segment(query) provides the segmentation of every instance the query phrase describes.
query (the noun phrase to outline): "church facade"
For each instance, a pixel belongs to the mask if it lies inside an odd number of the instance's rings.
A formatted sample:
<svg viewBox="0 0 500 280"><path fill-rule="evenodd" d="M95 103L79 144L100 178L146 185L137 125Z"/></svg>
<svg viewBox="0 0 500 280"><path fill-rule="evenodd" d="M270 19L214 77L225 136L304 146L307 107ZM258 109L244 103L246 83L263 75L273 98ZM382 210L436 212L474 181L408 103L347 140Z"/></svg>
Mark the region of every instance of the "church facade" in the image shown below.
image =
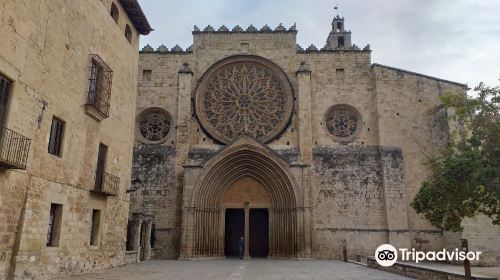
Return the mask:
<svg viewBox="0 0 500 280"><path fill-rule="evenodd" d="M340 258L345 244L350 258L373 255L376 247L384 243L427 250L458 246L459 239L468 233L450 234L436 229L414 212L409 203L428 174L422 162L446 141L451 127L443 120L449 112L441 106L438 97L445 92L465 94L467 85L372 63L370 45L360 48L353 44L343 18L336 16L326 43L320 50L313 45L303 50L296 42L296 26L258 29L253 26L215 29L209 26L202 30L195 26L192 46L185 50L177 46L171 49L161 46L157 49L147 46L140 52L134 157L129 219L136 223L128 230L138 232L149 256L157 258L211 258L238 255L237 243L242 236L245 240L245 257L294 258ZM480 246L484 238L470 239L471 246Z"/></svg>

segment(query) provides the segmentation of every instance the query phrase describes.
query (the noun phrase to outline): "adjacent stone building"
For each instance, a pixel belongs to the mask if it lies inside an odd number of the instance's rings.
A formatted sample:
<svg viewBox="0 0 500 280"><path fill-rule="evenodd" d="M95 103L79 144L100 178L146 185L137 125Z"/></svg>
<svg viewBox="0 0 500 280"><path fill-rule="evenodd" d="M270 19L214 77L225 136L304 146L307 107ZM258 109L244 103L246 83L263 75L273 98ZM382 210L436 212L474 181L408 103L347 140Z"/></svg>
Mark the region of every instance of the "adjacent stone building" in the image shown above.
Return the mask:
<svg viewBox="0 0 500 280"><path fill-rule="evenodd" d="M129 206L127 190L130 184L135 113L139 36L150 33L151 27L136 0L69 1L43 0L8 0L0 2L0 279L48 279L56 275L100 269L124 264L127 218Z"/></svg>
<svg viewBox="0 0 500 280"><path fill-rule="evenodd" d="M140 51L137 108L130 219L135 222L128 230L135 244L128 249L142 251L145 258L208 258L238 255L237 241L245 236L245 257L306 258L341 258L344 239L350 258L371 255L379 244L388 243L401 247L413 247L425 250L457 246L460 235L444 233L431 226L408 205L428 173L422 164L426 156L433 153L448 138L449 128L442 120L447 114L437 98L445 92L465 94L467 85L372 63L370 46L360 48L353 44L343 18L336 16L326 44L322 49L312 45L304 49L296 44L297 29L282 26L272 29L267 25L260 29L223 26L217 29L209 26L202 30L195 26L192 46L185 50L177 46L171 49L161 45L157 50L147 46ZM471 223L471 228L491 228L487 236L473 239L471 249L484 248L490 262L498 262L499 229L485 223ZM143 242L137 242L139 233Z"/></svg>

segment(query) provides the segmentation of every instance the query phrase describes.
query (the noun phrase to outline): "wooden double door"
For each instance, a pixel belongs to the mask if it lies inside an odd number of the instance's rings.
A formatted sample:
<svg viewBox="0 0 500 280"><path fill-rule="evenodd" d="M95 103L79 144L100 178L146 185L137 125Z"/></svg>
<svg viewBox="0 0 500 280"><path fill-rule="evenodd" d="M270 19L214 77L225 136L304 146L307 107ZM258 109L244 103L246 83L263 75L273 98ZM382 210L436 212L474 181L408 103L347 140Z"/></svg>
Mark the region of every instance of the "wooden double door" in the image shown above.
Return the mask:
<svg viewBox="0 0 500 280"><path fill-rule="evenodd" d="M241 208L234 208L230 209L226 209L225 216L225 242L224 251L226 257L239 257L239 246L241 237L245 237L245 223L248 227L248 237L249 255L253 258L266 258L269 254L269 212L267 208L253 208L249 209L249 218L247 224L245 221L245 209Z"/></svg>

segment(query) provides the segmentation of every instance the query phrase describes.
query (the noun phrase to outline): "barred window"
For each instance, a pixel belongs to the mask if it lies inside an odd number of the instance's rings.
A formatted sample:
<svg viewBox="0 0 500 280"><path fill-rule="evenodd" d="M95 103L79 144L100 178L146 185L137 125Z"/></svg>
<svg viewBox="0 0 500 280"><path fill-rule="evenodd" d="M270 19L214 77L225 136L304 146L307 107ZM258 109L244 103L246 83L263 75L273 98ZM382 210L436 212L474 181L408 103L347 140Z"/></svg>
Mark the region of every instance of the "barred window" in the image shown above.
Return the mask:
<svg viewBox="0 0 500 280"><path fill-rule="evenodd" d="M111 93L113 72L109 66L96 54L91 54L91 61L89 83L89 87L87 97L86 107L92 107L99 114L102 119L109 116L110 101Z"/></svg>
<svg viewBox="0 0 500 280"><path fill-rule="evenodd" d="M0 126L4 126L6 121L7 109L9 98L11 82L7 79L1 75L0 76Z"/></svg>
<svg viewBox="0 0 500 280"><path fill-rule="evenodd" d="M60 204L51 204L49 216L49 220L47 238L46 245L52 247L57 247L59 243L59 239L61 226L62 212L62 205Z"/></svg>
<svg viewBox="0 0 500 280"><path fill-rule="evenodd" d="M48 152L53 155L61 157L62 153L62 144L64 135L65 123L65 122L55 117L53 117L49 141Z"/></svg>

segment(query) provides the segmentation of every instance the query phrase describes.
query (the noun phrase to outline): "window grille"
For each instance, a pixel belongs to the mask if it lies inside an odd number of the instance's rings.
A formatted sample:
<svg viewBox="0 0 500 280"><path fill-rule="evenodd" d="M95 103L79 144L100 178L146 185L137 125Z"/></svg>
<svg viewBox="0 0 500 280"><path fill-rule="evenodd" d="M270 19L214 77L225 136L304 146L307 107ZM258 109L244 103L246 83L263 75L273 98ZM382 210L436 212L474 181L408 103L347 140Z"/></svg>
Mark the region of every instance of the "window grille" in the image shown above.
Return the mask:
<svg viewBox="0 0 500 280"><path fill-rule="evenodd" d="M58 246L58 241L60 233L60 227L62 216L62 205L58 204L51 204L50 212L49 217L48 231L47 236L46 245L49 246L53 247Z"/></svg>
<svg viewBox="0 0 500 280"><path fill-rule="evenodd" d="M0 126L6 125L5 124L7 112L7 108L9 99L10 89L11 82L4 77L0 75Z"/></svg>
<svg viewBox="0 0 500 280"><path fill-rule="evenodd" d="M89 80L89 86L87 96L87 100L86 105L91 106L97 110L104 117L109 117L109 113L111 93L113 72L109 66L96 54L92 54L91 57L90 75Z"/></svg>
<svg viewBox="0 0 500 280"><path fill-rule="evenodd" d="M65 125L64 121L61 120L55 117L53 117L49 141L48 152L53 155L55 155L61 157L62 153L62 144L64 133Z"/></svg>

